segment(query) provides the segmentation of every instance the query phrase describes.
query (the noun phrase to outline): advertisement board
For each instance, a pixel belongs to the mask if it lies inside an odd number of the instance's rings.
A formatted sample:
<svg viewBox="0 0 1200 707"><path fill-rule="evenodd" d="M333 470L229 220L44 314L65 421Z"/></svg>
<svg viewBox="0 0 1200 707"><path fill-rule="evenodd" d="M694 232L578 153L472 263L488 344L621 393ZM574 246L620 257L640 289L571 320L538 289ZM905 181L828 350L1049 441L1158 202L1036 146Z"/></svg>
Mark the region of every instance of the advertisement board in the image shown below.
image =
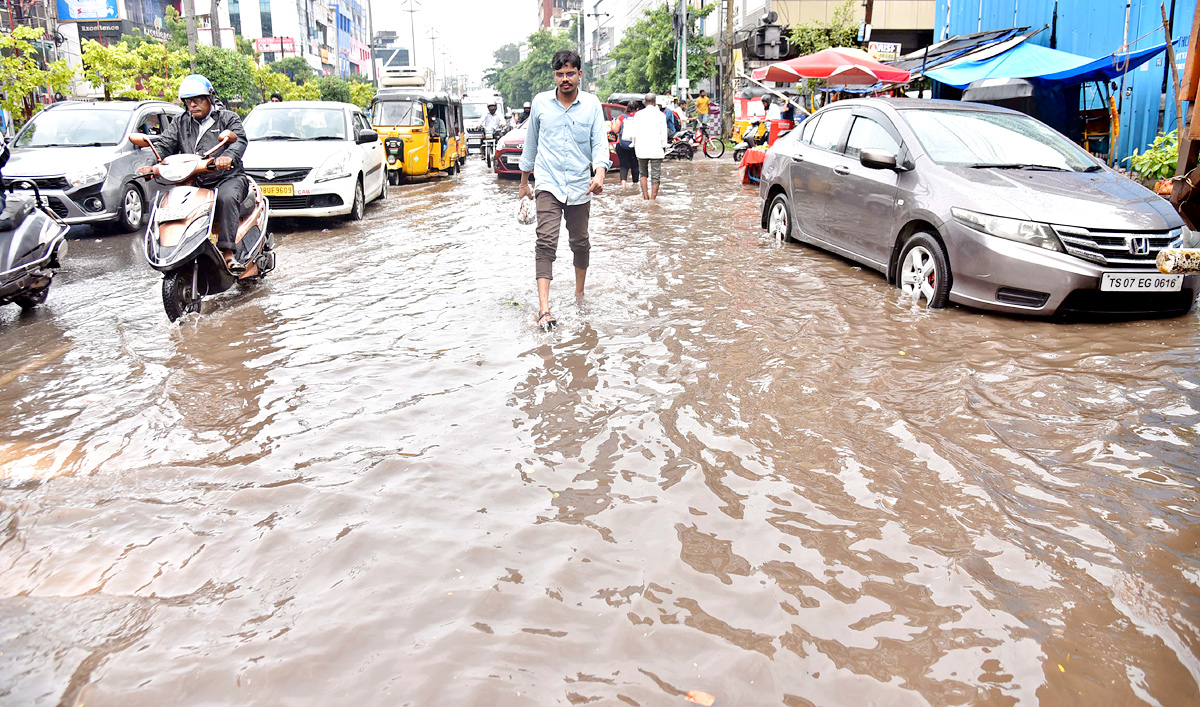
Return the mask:
<svg viewBox="0 0 1200 707"><path fill-rule="evenodd" d="M295 39L288 37L268 37L255 40L255 47L256 51L264 53L269 52L280 53L278 52L292 53L296 53Z"/></svg>
<svg viewBox="0 0 1200 707"><path fill-rule="evenodd" d="M117 0L57 0L57 17L60 22L81 21L116 20L120 19Z"/></svg>
<svg viewBox="0 0 1200 707"><path fill-rule="evenodd" d="M899 58L901 51L901 46L899 43L871 41L868 45L868 52L872 57L881 62L893 60Z"/></svg>

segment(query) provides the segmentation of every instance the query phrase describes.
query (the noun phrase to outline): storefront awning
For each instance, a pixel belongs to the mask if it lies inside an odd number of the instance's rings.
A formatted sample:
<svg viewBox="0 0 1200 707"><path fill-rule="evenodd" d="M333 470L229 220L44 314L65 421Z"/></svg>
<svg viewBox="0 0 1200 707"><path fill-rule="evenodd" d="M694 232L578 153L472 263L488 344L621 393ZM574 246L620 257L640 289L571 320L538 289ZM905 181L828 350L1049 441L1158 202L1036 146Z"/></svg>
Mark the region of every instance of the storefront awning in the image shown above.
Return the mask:
<svg viewBox="0 0 1200 707"><path fill-rule="evenodd" d="M974 82L989 79L1035 79L1043 83L1076 84L1084 82L1111 79L1140 66L1165 49L1165 43L1141 50L1107 56L1095 59L1044 47L1026 42L1021 42L1008 51L993 57L978 61L962 61L950 66L929 71L927 75L934 80L958 88L965 88ZM1186 37L1181 37L1174 42L1186 41Z"/></svg>

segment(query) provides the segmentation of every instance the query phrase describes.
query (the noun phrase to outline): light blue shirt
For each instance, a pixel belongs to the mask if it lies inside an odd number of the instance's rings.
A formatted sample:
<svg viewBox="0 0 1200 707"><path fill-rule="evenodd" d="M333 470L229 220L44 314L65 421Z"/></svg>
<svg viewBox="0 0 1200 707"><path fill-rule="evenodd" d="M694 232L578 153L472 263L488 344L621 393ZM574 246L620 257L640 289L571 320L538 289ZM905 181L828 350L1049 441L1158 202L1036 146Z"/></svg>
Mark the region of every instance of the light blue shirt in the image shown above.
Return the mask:
<svg viewBox="0 0 1200 707"><path fill-rule="evenodd" d="M599 100L592 94L579 91L575 101L565 109L557 98L555 89L538 94L532 102L525 141L520 162L521 172L533 172L537 191L547 191L564 204L573 205L589 202L591 197L587 192L593 168L606 170L610 167L607 123Z"/></svg>

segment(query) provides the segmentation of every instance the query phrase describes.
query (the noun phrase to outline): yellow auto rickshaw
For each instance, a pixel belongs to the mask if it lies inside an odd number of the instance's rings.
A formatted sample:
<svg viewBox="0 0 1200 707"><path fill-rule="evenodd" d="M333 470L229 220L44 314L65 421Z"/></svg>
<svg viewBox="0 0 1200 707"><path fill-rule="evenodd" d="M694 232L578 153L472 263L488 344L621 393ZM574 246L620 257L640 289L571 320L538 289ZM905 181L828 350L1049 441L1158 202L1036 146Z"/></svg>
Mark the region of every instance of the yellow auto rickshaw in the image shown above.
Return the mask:
<svg viewBox="0 0 1200 707"><path fill-rule="evenodd" d="M372 102L371 119L385 147L389 184L398 184L406 178L438 172L453 176L466 160L467 154L466 134L460 99L444 93L436 93L408 88L380 89Z"/></svg>

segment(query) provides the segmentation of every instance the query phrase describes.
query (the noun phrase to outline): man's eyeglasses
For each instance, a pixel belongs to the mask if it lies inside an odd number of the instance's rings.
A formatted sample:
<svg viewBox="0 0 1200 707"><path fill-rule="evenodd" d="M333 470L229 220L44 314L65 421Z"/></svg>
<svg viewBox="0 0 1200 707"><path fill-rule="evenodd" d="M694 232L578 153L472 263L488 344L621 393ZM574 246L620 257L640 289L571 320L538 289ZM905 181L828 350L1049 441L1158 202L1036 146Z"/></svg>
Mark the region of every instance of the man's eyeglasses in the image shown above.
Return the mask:
<svg viewBox="0 0 1200 707"><path fill-rule="evenodd" d="M198 105L204 101L209 100L205 97L191 97L183 99L185 106Z"/></svg>
<svg viewBox="0 0 1200 707"><path fill-rule="evenodd" d="M574 78L580 74L576 71L572 71L570 72L554 72L554 78L557 80L569 80Z"/></svg>

